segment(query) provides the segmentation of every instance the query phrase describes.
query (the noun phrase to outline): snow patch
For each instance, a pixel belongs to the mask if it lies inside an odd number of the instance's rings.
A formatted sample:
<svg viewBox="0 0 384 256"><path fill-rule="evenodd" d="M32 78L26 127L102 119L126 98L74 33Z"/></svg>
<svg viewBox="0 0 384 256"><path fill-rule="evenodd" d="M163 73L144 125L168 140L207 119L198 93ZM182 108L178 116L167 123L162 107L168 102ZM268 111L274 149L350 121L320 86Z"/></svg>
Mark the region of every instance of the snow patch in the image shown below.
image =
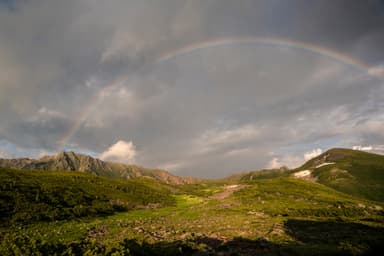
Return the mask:
<svg viewBox="0 0 384 256"><path fill-rule="evenodd" d="M326 162L324 163L323 163L319 165L318 165L314 168L319 168L327 165L336 164L333 162Z"/></svg>
<svg viewBox="0 0 384 256"><path fill-rule="evenodd" d="M307 177L311 175L311 171L309 170L302 170L304 171L300 171L293 174L295 176L293 177L299 178L303 178Z"/></svg>

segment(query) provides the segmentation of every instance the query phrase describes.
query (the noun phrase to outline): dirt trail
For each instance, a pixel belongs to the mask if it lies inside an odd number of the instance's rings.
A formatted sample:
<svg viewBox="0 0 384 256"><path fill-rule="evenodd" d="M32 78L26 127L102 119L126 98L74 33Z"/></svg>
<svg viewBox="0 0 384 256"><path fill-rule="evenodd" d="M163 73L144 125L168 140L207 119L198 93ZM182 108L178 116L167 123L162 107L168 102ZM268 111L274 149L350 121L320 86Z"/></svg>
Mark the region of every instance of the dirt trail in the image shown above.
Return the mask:
<svg viewBox="0 0 384 256"><path fill-rule="evenodd" d="M224 186L224 191L215 194L210 197L212 199L222 200L228 197L234 193L234 192L239 190L245 187L247 185L241 185L235 184L237 185L230 185Z"/></svg>

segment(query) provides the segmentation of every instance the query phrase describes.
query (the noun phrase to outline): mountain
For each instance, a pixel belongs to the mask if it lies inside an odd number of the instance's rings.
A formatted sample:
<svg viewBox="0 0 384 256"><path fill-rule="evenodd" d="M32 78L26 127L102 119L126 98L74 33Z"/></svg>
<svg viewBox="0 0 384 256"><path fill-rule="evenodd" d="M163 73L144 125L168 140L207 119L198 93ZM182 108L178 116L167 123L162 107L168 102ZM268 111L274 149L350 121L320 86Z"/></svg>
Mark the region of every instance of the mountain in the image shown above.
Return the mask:
<svg viewBox="0 0 384 256"><path fill-rule="evenodd" d="M254 180L288 177L293 177L319 183L341 192L371 200L380 201L384 201L384 155L375 154L362 151L340 148L335 148L329 150L322 154L308 161L298 168L294 169L288 169L284 167L279 169L259 170L233 175L226 178L225 181L239 181L246 182Z"/></svg>
<svg viewBox="0 0 384 256"><path fill-rule="evenodd" d="M312 180L342 192L372 200L380 201L384 201L384 156L376 154L355 150L339 148L335 148L327 151L324 153L310 160L300 167L292 171L293 176L306 179Z"/></svg>
<svg viewBox="0 0 384 256"><path fill-rule="evenodd" d="M138 166L112 162L108 162L86 155L63 151L53 156L45 156L39 159L22 158L12 159L0 159L0 167L5 168L19 169L38 170L63 171L76 171L93 174L99 176L114 178L121 178L128 179L138 177L143 177L152 178L166 183L175 184L185 184L197 182L198 179L187 177L180 177L173 175L166 171L157 169L151 169Z"/></svg>

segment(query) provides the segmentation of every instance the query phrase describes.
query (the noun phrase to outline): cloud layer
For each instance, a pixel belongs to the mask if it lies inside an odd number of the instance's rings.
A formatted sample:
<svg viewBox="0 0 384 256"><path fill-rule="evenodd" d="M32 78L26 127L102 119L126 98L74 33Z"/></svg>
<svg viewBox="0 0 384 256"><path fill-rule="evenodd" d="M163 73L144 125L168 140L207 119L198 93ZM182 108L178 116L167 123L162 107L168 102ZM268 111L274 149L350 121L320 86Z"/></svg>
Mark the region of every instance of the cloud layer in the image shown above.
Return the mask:
<svg viewBox="0 0 384 256"><path fill-rule="evenodd" d="M312 2L301 0L284 1L216 0L163 0L153 1L49 0L21 1L15 0L0 4L0 135L1 156L37 156L44 152L52 153L58 150L69 149L101 156L105 159L131 162L150 167L164 167L177 174L207 177L219 177L239 171L283 165L294 165L318 153L321 148L384 144L384 114L384 7L381 0L345 0ZM161 58L184 48L217 39L240 37L279 38L317 45L337 53L335 57L322 55L304 48L257 43L234 43L200 49L166 59ZM342 55L366 64L358 66L337 57Z"/></svg>

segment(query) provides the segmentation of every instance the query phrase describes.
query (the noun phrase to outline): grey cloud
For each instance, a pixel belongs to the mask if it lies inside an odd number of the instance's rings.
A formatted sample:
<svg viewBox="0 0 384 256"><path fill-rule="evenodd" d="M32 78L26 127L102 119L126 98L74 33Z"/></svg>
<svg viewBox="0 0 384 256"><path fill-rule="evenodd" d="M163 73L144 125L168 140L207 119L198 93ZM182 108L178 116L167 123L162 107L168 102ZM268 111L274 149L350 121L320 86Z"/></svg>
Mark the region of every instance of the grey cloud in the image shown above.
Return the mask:
<svg viewBox="0 0 384 256"><path fill-rule="evenodd" d="M11 121L5 125L6 127L5 131L1 133L1 137L23 148L38 148L45 149L50 151L54 151L57 149L57 145L55 142L59 140L63 133L65 133L70 127L70 121L65 117L58 115L50 113L38 113L37 115L29 117L28 119L23 120Z"/></svg>
<svg viewBox="0 0 384 256"><path fill-rule="evenodd" d="M217 38L257 37L276 37L308 42L353 56L373 66L384 63L384 16L382 0L355 1L345 0L315 2L302 0L282 1L223 0L105 1L88 0L80 1L12 1L12 6L0 7L0 116L5 122L0 123L0 139L31 150L54 150L60 140L77 125L77 129L67 142L75 148L100 153L119 140L132 141L138 153L136 163L148 166L170 166L179 174L215 177L237 171L265 167L272 158L271 152L282 154L289 150L300 155L315 148L333 146L369 145L384 139L381 134L384 96L383 81L368 74L365 70L303 49L252 43L230 44L198 50L160 62L159 57L181 48Z"/></svg>
<svg viewBox="0 0 384 256"><path fill-rule="evenodd" d="M311 68L299 66L309 63L297 61L295 66L298 70L279 71L290 65L291 61L301 56L279 55L273 65L264 68L275 80L268 85L260 83L264 78L257 78L250 66L257 67L260 58L242 59L238 66L234 65L230 67L222 66L223 60L236 62L237 51L231 51L233 55L229 54L228 59L208 57L211 61L203 65L199 62L199 68L191 62L192 57L182 58L175 62L178 70L172 74L177 77L172 79L174 85L151 97L134 103L128 98L112 97L101 106L107 115L115 109L121 112L116 119L108 118L112 123L104 130L108 133L113 133L114 139L122 138L134 141L141 152L141 162L153 166L161 165L176 159L181 159L183 164L176 168L177 173L188 174L192 169L195 174L218 176L221 170L228 170L237 163L240 169L253 169L251 165L264 167L271 156L266 153L277 148L301 143L308 144L328 138L339 136L349 136L357 133L353 128L362 117L370 119L381 113L382 109L371 106L369 114L366 108L368 104L380 102L380 98L376 92L380 87L376 79L368 77L364 72L337 64L337 72L322 79L317 77L320 70L329 68L331 61L317 62ZM241 132L243 127L260 127L260 133L251 133ZM210 71L206 67L217 64L212 81ZM236 150L241 153L236 159L227 156ZM254 154L248 154L246 148L253 148ZM160 79L156 82L167 84L167 75L164 81ZM316 81L311 85L310 80L315 77ZM253 82L247 85L248 78ZM344 77L356 77L351 80ZM370 99L373 92L376 96ZM216 76L222 76L218 81ZM234 80L240 82L234 85ZM111 134L104 138L110 138ZM88 138L87 141L95 141Z"/></svg>

